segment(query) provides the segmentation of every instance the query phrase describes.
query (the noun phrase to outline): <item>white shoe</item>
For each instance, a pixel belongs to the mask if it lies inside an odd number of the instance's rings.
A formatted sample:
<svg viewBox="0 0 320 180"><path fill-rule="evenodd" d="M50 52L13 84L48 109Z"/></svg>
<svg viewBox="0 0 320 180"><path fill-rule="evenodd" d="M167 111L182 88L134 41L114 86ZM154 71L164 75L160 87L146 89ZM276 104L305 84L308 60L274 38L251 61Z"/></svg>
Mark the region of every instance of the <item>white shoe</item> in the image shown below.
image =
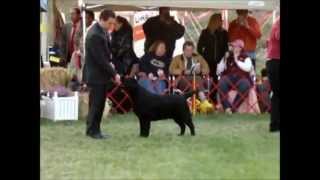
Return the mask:
<svg viewBox="0 0 320 180"><path fill-rule="evenodd" d="M232 115L232 111L231 108L227 108L225 111L226 113L230 115L231 113Z"/></svg>

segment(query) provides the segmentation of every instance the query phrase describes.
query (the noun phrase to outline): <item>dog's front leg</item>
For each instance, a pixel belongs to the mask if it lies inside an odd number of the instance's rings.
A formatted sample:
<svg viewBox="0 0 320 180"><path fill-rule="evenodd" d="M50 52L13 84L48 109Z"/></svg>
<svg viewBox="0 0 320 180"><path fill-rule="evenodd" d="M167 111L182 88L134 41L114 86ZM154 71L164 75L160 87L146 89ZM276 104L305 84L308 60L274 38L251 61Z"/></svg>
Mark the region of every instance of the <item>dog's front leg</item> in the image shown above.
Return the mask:
<svg viewBox="0 0 320 180"><path fill-rule="evenodd" d="M186 123L186 124L189 128L191 132L191 135L194 136L195 134L195 130L194 125L192 121L192 118L191 117L187 119L185 123Z"/></svg>
<svg viewBox="0 0 320 180"><path fill-rule="evenodd" d="M182 120L180 119L174 119L175 122L179 125L180 129L180 134L177 135L182 136L183 136L185 132L185 128L186 126Z"/></svg>
<svg viewBox="0 0 320 180"><path fill-rule="evenodd" d="M148 120L144 120L140 119L139 122L140 120L140 136L143 137L147 137L149 136L150 128L150 121Z"/></svg>

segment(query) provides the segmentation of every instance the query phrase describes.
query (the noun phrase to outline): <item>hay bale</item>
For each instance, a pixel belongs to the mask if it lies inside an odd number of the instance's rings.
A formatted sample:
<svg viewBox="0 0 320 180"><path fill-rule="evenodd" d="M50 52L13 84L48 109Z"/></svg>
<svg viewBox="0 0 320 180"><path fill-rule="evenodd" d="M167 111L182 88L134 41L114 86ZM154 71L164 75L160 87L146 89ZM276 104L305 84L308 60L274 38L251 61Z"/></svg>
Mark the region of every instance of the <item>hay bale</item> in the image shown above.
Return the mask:
<svg viewBox="0 0 320 180"><path fill-rule="evenodd" d="M88 93L80 93L79 96L79 119L87 120L86 119L88 114L89 102L89 97ZM109 102L108 99L106 102L104 111L102 119L103 117L103 119L107 118L111 109L111 105L110 107Z"/></svg>
<svg viewBox="0 0 320 180"><path fill-rule="evenodd" d="M71 78L68 72L65 68L58 67L55 67L51 68L44 68L40 70L40 88L47 91L51 88L55 86L61 85L62 86L67 87L68 83L71 79Z"/></svg>

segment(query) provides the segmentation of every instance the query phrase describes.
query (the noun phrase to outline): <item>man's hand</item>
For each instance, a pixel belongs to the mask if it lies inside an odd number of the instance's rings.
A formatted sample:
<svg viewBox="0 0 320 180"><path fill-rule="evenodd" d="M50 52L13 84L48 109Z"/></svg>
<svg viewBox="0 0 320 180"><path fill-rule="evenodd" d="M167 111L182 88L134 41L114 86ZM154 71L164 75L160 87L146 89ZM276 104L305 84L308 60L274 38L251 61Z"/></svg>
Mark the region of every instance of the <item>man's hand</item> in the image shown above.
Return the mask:
<svg viewBox="0 0 320 180"><path fill-rule="evenodd" d="M114 82L116 85L120 85L121 83L121 78L119 74L116 74L114 78Z"/></svg>
<svg viewBox="0 0 320 180"><path fill-rule="evenodd" d="M251 29L250 28L249 24L246 18L244 21L243 19L243 27L244 25L247 29Z"/></svg>

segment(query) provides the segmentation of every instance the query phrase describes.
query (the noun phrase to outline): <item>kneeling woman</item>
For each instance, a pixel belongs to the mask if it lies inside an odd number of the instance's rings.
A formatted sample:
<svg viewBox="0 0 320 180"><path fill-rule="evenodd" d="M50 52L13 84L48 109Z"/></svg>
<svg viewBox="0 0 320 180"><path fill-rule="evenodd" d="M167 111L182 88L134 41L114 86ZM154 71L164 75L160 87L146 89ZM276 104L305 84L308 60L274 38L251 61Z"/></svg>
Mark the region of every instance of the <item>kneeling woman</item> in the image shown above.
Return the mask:
<svg viewBox="0 0 320 180"><path fill-rule="evenodd" d="M224 107L225 112L229 113L235 112L242 103L247 97L249 93L250 88L252 87L253 83L251 76L254 72L253 68L252 61L243 51L244 43L242 40L236 40L231 43L232 48L231 52L227 52L226 56L222 59L218 65L217 70L217 74L221 77L218 84L219 90L219 97L222 103L223 109ZM232 103L229 102L228 97L228 92L233 88L237 90L237 94Z"/></svg>
<svg viewBox="0 0 320 180"><path fill-rule="evenodd" d="M164 94L167 86L167 81L166 81L168 74L168 69L170 62L171 59L166 56L166 47L164 42L162 41L156 41L150 48L148 53L145 54L141 59L139 65L139 84L151 92L157 94Z"/></svg>

